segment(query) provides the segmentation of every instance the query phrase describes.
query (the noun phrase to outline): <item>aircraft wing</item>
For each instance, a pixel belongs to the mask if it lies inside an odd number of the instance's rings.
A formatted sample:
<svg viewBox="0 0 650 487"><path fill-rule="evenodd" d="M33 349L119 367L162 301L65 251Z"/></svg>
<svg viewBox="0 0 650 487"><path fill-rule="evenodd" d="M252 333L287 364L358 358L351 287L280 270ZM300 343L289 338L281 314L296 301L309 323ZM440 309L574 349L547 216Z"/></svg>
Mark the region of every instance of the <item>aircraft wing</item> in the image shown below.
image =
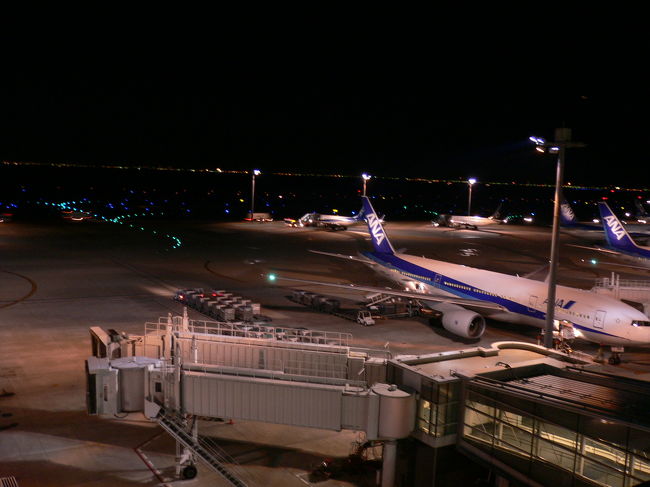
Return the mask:
<svg viewBox="0 0 650 487"><path fill-rule="evenodd" d="M424 301L439 303L446 303L469 307L503 311L507 308L497 304L487 301L468 299L453 297L438 296L430 294L397 290L390 288L385 288L352 284L342 284L317 281L274 276L274 280L281 280L314 285L320 285L339 288L354 291L377 293L409 298Z"/></svg>
<svg viewBox="0 0 650 487"><path fill-rule="evenodd" d="M593 247L570 244L566 245L578 248L582 248L594 251L602 252L610 255L617 256L625 257L625 254L613 250L607 249L600 247ZM643 270L648 270L648 266L626 264L614 262L599 261L596 263L601 264L615 266L629 268Z"/></svg>
<svg viewBox="0 0 650 487"><path fill-rule="evenodd" d="M613 255L622 255L620 252L600 247L592 246L585 246L574 244L567 244L565 245L577 248L581 248L599 252L607 253Z"/></svg>
<svg viewBox="0 0 650 487"><path fill-rule="evenodd" d="M377 263L369 259L357 256L332 253L314 250L309 250L309 252L335 257L347 260L352 260L363 263L369 265L377 265Z"/></svg>

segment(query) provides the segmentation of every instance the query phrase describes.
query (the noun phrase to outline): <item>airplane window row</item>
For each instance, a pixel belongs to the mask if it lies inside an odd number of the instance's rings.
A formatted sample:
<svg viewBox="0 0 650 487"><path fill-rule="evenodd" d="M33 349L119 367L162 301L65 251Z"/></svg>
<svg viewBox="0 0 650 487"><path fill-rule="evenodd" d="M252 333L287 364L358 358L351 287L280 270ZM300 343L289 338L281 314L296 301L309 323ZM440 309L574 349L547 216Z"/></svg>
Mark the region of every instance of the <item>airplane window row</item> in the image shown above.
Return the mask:
<svg viewBox="0 0 650 487"><path fill-rule="evenodd" d="M505 298L496 294L485 291L481 289L475 288L446 281L445 280L443 284L450 287L454 287L460 289L471 291L482 294L496 297Z"/></svg>
<svg viewBox="0 0 650 487"><path fill-rule="evenodd" d="M570 315L582 318L590 319L590 315L586 315L581 313L569 311L570 310L563 310L565 313ZM560 311L559 309L558 311Z"/></svg>

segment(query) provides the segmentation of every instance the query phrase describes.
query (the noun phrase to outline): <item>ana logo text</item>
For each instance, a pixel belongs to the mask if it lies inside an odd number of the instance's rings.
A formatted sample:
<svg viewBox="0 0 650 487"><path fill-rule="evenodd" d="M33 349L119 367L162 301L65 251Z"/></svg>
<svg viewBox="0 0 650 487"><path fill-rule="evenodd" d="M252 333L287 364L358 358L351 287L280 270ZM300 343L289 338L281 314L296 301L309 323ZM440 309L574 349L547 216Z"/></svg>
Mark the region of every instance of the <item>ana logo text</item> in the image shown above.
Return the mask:
<svg viewBox="0 0 650 487"><path fill-rule="evenodd" d="M558 298L557 300L556 298L555 306L564 309L570 309L576 302L577 301L571 300L567 300L565 303L565 300L560 298ZM546 299L547 300L543 300L545 305L548 301L548 299Z"/></svg>
<svg viewBox="0 0 650 487"><path fill-rule="evenodd" d="M370 213L372 214L367 215L367 219L369 227L374 239L375 239L378 246L382 243L385 238L385 233L384 235L383 229L379 220L375 213Z"/></svg>
<svg viewBox="0 0 650 487"><path fill-rule="evenodd" d="M604 218L606 222L612 233L616 234L617 240L621 240L625 235L625 231L619 221L613 216L606 216Z"/></svg>

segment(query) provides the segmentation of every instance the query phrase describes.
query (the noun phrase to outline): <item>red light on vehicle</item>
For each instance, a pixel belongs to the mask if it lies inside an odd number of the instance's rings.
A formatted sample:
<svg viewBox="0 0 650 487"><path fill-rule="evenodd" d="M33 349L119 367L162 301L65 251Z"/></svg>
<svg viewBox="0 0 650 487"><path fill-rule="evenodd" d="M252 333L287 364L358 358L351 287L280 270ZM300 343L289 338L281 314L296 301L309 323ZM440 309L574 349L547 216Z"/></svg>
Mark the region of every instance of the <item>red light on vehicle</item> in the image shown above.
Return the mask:
<svg viewBox="0 0 650 487"><path fill-rule="evenodd" d="M602 200L608 200L608 197L604 196L603 195Z"/></svg>
<svg viewBox="0 0 650 487"><path fill-rule="evenodd" d="M218 295L216 293L212 293L212 296L215 297Z"/></svg>

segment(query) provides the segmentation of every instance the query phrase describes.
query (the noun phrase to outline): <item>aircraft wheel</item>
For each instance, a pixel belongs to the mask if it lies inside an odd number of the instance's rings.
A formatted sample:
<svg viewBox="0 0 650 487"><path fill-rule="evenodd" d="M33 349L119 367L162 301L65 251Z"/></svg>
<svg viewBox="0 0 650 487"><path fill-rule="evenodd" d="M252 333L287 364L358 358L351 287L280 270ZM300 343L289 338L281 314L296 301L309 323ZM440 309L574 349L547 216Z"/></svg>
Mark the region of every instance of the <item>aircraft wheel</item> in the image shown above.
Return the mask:
<svg viewBox="0 0 650 487"><path fill-rule="evenodd" d="M618 365L621 363L621 359L619 354L617 353L611 353L613 354L609 357L608 362L611 365Z"/></svg>
<svg viewBox="0 0 650 487"><path fill-rule="evenodd" d="M183 479L187 480L192 479L196 477L198 472L197 468L193 465L189 465L183 468L182 475Z"/></svg>

